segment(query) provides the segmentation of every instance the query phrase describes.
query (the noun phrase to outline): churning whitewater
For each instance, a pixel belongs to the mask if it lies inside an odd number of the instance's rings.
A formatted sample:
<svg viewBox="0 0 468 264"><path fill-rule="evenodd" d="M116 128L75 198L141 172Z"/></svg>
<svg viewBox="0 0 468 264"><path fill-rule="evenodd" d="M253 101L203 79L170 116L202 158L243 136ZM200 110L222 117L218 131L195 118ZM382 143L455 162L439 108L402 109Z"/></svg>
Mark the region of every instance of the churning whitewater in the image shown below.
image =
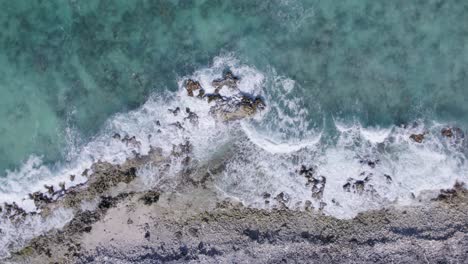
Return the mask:
<svg viewBox="0 0 468 264"><path fill-rule="evenodd" d="M265 203L265 196L274 197L283 192L286 206L302 208L308 200L317 208L322 207L324 212L338 217L350 217L361 211L386 205L395 202L406 203L423 191L451 187L457 180L463 181L467 171L462 144L462 134L446 138L440 131L449 126L430 121L418 120L410 124L385 128L364 128L356 121L344 121L333 119L313 124L301 98L294 96L295 81L283 76L275 76L270 79L253 67L243 64L232 56L221 56L215 58L211 67L201 69L179 80L179 92L153 96L137 110L116 115L107 122L101 132L85 145L72 147L76 154L70 153L68 162L51 166L42 165L40 157L32 156L19 170L7 172L7 177L1 179L1 202L14 203L30 211L35 209L32 201L27 195L36 191L47 191L44 185L60 189L59 182L65 183L66 188L86 181L85 175L93 163L103 160L117 165L129 158L146 154L153 148L160 148L166 153L170 153L175 145L189 141L193 146L195 160L209 164L210 160L222 158L226 165L223 177L217 179L217 185L225 194L236 198L248 205L259 207L272 207L277 205L276 201ZM201 103L194 97L189 97L183 83L189 78L198 81L208 94L214 91L211 81L221 77L226 68L239 78L238 89L243 93L265 98L266 108L253 118L230 122L218 122L210 112L210 105ZM320 200L313 198L304 167L317 177L326 179ZM146 169L138 174L153 180L158 177L158 172ZM411 139L411 135L425 133L424 141L420 144ZM195 113L198 121L192 122L187 118L190 113ZM230 89L222 89L219 93L223 96L230 96ZM175 171L179 168L170 168Z"/></svg>
<svg viewBox="0 0 468 264"><path fill-rule="evenodd" d="M233 198L250 207L271 209L284 206L300 210L311 208L339 218L350 218L363 211L396 204L411 204L425 191L452 187L456 181L467 181L468 169L462 131L451 125L428 120L416 120L412 123L384 128L362 127L358 121L342 120L329 115L313 120L304 104L294 80L284 76L265 74L230 55L215 57L212 65L180 78L178 91L155 94L137 110L116 115L106 122L99 134L86 144L70 146L68 161L50 166L42 164L40 157L32 156L20 169L7 172L6 178L0 178L0 202L32 212L36 210L32 193L43 192L49 199L58 199L66 189L86 182L92 165L100 160L119 165L127 160L149 154L150 150L159 149L168 157L176 146L189 143L193 151L190 158L209 172L211 162L223 163L223 171L214 181L220 195ZM0 241L0 251L5 250L10 243L25 240L50 229L62 226L73 217L66 209L59 209L46 219L34 215L19 227L11 224L7 218L1 218L2 237ZM220 98L241 97L262 98L263 107L247 118L220 120L214 113L214 102L203 102L186 87L188 80L199 83L205 94L218 94ZM143 188L171 188L171 176L182 170L178 157L174 157L163 174L158 167L144 166L136 172L145 184ZM214 85L227 71L236 82L236 89L230 89L228 84Z"/></svg>

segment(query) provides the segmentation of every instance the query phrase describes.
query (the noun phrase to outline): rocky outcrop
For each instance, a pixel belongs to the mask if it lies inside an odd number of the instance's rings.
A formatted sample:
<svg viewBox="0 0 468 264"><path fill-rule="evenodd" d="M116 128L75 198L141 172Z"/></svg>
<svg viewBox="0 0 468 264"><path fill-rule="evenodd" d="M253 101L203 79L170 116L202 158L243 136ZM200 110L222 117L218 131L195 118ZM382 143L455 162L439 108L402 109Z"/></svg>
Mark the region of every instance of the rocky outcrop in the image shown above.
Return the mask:
<svg viewBox="0 0 468 264"><path fill-rule="evenodd" d="M462 129L461 129L457 127L446 127L441 130L441 135L446 138L450 140L450 142L454 145L461 145L464 143L465 139L465 135Z"/></svg>
<svg viewBox="0 0 468 264"><path fill-rule="evenodd" d="M299 211L287 209L267 210L247 208L236 202L229 200L220 201L210 194L212 190L194 188L185 193L158 193L150 191L145 194L123 194L116 197L103 197L96 210L80 212L63 230L38 237L9 260L13 263L221 263L241 262L252 263L280 263L285 261L300 263L409 263L465 263L468 259L468 221L465 213L468 208L468 193L460 183L452 189L440 191L442 196L427 204L365 212L352 219L337 219L312 211ZM286 194L279 194L276 199L287 200Z"/></svg>
<svg viewBox="0 0 468 264"><path fill-rule="evenodd" d="M191 80L193 79L188 79L185 83L185 85L184 85L187 91L188 96L194 97L194 91L200 90L198 96L203 96L203 90L200 83L197 81Z"/></svg>
<svg viewBox="0 0 468 264"><path fill-rule="evenodd" d="M237 85L240 80L240 78L239 78L232 73L229 69L228 69L224 71L223 74L222 78L218 79L212 81L212 86L216 88L215 93L219 93L219 90L224 86L225 86L231 89L236 89L237 87Z"/></svg>
<svg viewBox="0 0 468 264"><path fill-rule="evenodd" d="M414 142L421 143L422 143L425 137L425 133L421 133L423 134L414 134L410 135L410 140L411 138Z"/></svg>
<svg viewBox="0 0 468 264"><path fill-rule="evenodd" d="M223 77L219 79L213 80L212 85L215 89L213 93L206 93L199 82L189 79L184 84L188 96L193 97L194 95L194 91L199 90L198 98L205 101L205 99L208 104L213 103L215 104L211 107L211 113L220 120L225 121L233 121L253 116L265 108L265 102L261 97L247 94L239 90L237 86L240 81L240 78L234 75L230 70L226 70L223 74ZM223 87L226 87L234 92L234 95L230 96L224 96L219 93ZM190 119L190 112L188 112Z"/></svg>
<svg viewBox="0 0 468 264"><path fill-rule="evenodd" d="M311 197L319 200L322 199L326 183L326 177L321 175L316 175L316 167L308 167L304 165L302 165L299 171L299 175L303 175L307 180L306 186L311 186L311 193L312 193Z"/></svg>
<svg viewBox="0 0 468 264"><path fill-rule="evenodd" d="M265 105L263 101L260 97L255 97L253 98L245 95L241 95L240 100L237 98L230 100L221 100L218 104L211 108L211 113L219 119L225 121L230 121L239 120L244 118L251 117L260 111L264 109Z"/></svg>

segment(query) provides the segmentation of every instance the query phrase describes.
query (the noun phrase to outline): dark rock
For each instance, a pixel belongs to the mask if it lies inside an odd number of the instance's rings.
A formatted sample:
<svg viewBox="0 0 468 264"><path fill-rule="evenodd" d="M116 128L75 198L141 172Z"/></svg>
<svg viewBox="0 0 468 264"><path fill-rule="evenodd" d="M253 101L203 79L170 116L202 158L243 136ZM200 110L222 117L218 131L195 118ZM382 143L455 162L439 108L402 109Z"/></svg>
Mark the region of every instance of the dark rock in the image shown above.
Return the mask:
<svg viewBox="0 0 468 264"><path fill-rule="evenodd" d="M189 251L188 247L185 245L183 245L179 247L180 254L183 256L184 256L188 255Z"/></svg>
<svg viewBox="0 0 468 264"><path fill-rule="evenodd" d="M170 125L174 126L179 129L182 130L184 130L184 128L180 122L178 120L177 122L170 124Z"/></svg>
<svg viewBox="0 0 468 264"><path fill-rule="evenodd" d="M127 134L121 141L126 144L126 146L136 147L140 147L141 146L141 142L137 140L135 136L129 137Z"/></svg>
<svg viewBox="0 0 468 264"><path fill-rule="evenodd" d="M185 87L187 91L188 96L194 97L194 93L193 92L197 90L202 90L201 84L197 81L191 80L193 79L188 79L185 83Z"/></svg>
<svg viewBox="0 0 468 264"><path fill-rule="evenodd" d="M358 161L362 164L366 164L371 168L375 168L376 166L380 161L379 159L372 160L370 159L361 159Z"/></svg>
<svg viewBox="0 0 468 264"><path fill-rule="evenodd" d="M343 185L343 190L347 192L350 192L351 190L351 183L348 181L347 183Z"/></svg>
<svg viewBox="0 0 468 264"><path fill-rule="evenodd" d="M356 193L361 194L365 191L366 187L366 185L370 180L372 176L372 174L368 174L363 180L356 180L352 178L350 178L348 179L346 184L343 185L343 190L347 192L351 192L351 190ZM361 173L361 176L365 175L365 173Z"/></svg>
<svg viewBox="0 0 468 264"><path fill-rule="evenodd" d="M386 182L389 184L393 182L391 181L393 181L391 176L387 174L384 174L385 179L386 177Z"/></svg>
<svg viewBox="0 0 468 264"><path fill-rule="evenodd" d="M325 187L326 181L326 177L319 175L321 176L316 176L316 167L309 167L309 168L304 165L302 165L299 171L299 174L304 176L307 180L306 186L308 186L312 185L311 192L312 190L312 197L317 199L321 199L323 196L323 192Z"/></svg>
<svg viewBox="0 0 468 264"><path fill-rule="evenodd" d="M275 198L275 200L281 203L285 203L289 202L290 198L289 195L283 192L279 193Z"/></svg>
<svg viewBox="0 0 468 264"><path fill-rule="evenodd" d="M207 98L208 103L213 102L211 101L223 100L223 97L221 95L217 94L208 94L204 97L208 97Z"/></svg>
<svg viewBox="0 0 468 264"><path fill-rule="evenodd" d="M158 202L160 195L160 193L155 191L149 191L143 195L140 199L140 200L144 202L145 205L152 205L154 203Z"/></svg>
<svg viewBox="0 0 468 264"><path fill-rule="evenodd" d="M213 247L207 251L206 254L208 256L213 257L218 255L222 255L222 252Z"/></svg>
<svg viewBox="0 0 468 264"><path fill-rule="evenodd" d="M464 140L465 135L462 129L455 127L453 128L443 128L441 131L442 136L443 136L452 140L451 142L457 144L462 143Z"/></svg>
<svg viewBox="0 0 468 264"><path fill-rule="evenodd" d="M250 229L245 229L243 232L244 235L248 236L251 240L258 241L260 237L260 233L259 230L252 230L249 228Z"/></svg>
<svg viewBox="0 0 468 264"><path fill-rule="evenodd" d="M240 79L236 76L234 76L232 72L229 70L225 70L223 73L223 77L219 79L217 79L212 82L212 86L216 88L214 93L218 93L220 89L224 86L226 86L232 89L237 88L237 85Z"/></svg>
<svg viewBox="0 0 468 264"><path fill-rule="evenodd" d="M48 185L44 185L44 188L46 188L48 193L50 194L54 194L54 188L51 184L50 186Z"/></svg>
<svg viewBox="0 0 468 264"><path fill-rule="evenodd" d="M33 200L36 207L40 208L53 201L52 200L52 199L40 192L33 192L35 193L30 193L29 196L30 199Z"/></svg>
<svg viewBox="0 0 468 264"><path fill-rule="evenodd" d="M252 98L252 97L246 95L242 95L241 97L234 100L224 100L223 103L219 103L211 109L211 112L216 115L221 119L225 121L232 121L241 119L252 116L259 111L264 109L265 105L262 99L259 97Z"/></svg>
<svg viewBox="0 0 468 264"><path fill-rule="evenodd" d="M301 167L299 171L300 176L301 175L304 175L307 179L312 178L314 176L316 167L312 167L308 168L304 165L301 165Z"/></svg>
<svg viewBox="0 0 468 264"><path fill-rule="evenodd" d="M453 132L451 128L443 128L441 131L441 133L443 136L451 138L453 136Z"/></svg>
<svg viewBox="0 0 468 264"><path fill-rule="evenodd" d="M440 192L438 196L435 200L441 201L445 201L450 202L459 197L467 194L466 188L464 183L460 182L457 181L454 185L454 187L450 189L444 189L440 190Z"/></svg>
<svg viewBox="0 0 468 264"><path fill-rule="evenodd" d="M410 140L411 138L414 142L421 143L422 143L425 137L425 136L424 132L423 134L414 134L410 135Z"/></svg>
<svg viewBox="0 0 468 264"><path fill-rule="evenodd" d="M101 200L99 204L98 203L98 208L102 210L108 209L114 206L116 201L117 200L112 197L108 196L104 196L100 198L102 199Z"/></svg>
<svg viewBox="0 0 468 264"><path fill-rule="evenodd" d="M174 145L173 144L173 149L171 153L171 155L178 157L184 156L189 154L191 153L193 148L192 144L188 141L187 140L184 144Z"/></svg>
<svg viewBox="0 0 468 264"><path fill-rule="evenodd" d="M312 197L317 199L321 199L323 196L324 189L326 184L326 177L322 176L317 177L319 178L313 178L312 185L313 183L312 190Z"/></svg>
<svg viewBox="0 0 468 264"><path fill-rule="evenodd" d="M193 125L197 125L198 123L198 115L197 115L193 112L189 109L191 108L186 108L186 113L189 115L183 119L185 120L189 120Z"/></svg>
<svg viewBox="0 0 468 264"><path fill-rule="evenodd" d="M205 90L204 89L200 89L199 94L198 93L197 97L202 98L203 98L205 94Z"/></svg>
<svg viewBox="0 0 468 264"><path fill-rule="evenodd" d="M172 113L173 114L175 115L173 116L177 116L180 111L180 109L181 108L177 107L174 109L168 109L168 111Z"/></svg>
<svg viewBox="0 0 468 264"><path fill-rule="evenodd" d="M113 134L112 138L117 140L121 140L121 137L119 133L114 133L114 136Z"/></svg>
<svg viewBox="0 0 468 264"><path fill-rule="evenodd" d="M66 190L65 186L65 182L61 182L60 181L59 186L61 190L61 191L65 191Z"/></svg>
<svg viewBox="0 0 468 264"><path fill-rule="evenodd" d="M201 250L204 249L204 244L205 243L201 242L199 243L197 248L199 249L197 250Z"/></svg>
<svg viewBox="0 0 468 264"><path fill-rule="evenodd" d="M188 231L191 236L198 237L198 229L196 228L190 227Z"/></svg>
<svg viewBox="0 0 468 264"><path fill-rule="evenodd" d="M73 175L70 175L70 181L72 181L72 183L75 179L75 175L71 174Z"/></svg>
<svg viewBox="0 0 468 264"><path fill-rule="evenodd" d="M150 239L150 232L148 231L146 231L144 235L144 238L148 240Z"/></svg>

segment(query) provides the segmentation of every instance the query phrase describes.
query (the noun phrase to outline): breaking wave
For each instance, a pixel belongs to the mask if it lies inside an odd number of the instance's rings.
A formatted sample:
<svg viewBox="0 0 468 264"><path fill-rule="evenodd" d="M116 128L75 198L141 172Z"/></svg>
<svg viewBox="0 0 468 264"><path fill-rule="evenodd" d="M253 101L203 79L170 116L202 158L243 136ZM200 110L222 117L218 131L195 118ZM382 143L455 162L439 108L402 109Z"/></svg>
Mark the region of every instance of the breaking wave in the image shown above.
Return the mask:
<svg viewBox="0 0 468 264"><path fill-rule="evenodd" d="M310 108L301 98L301 88L292 79L272 73L266 74L241 62L232 56L221 56L214 59L213 64L179 80L179 90L174 93L155 94L139 108L131 112L118 114L109 119L99 134L86 144L73 147L67 162L50 166L43 165L40 157L33 156L18 170L8 172L5 178L0 179L0 202L14 203L28 211L37 210L27 194L38 191L46 192L44 185L51 185L58 189L61 181L68 187L86 182L87 178L82 173L97 161L106 161L115 164L123 163L127 159L146 154L153 148L161 148L165 155L170 155L174 145L190 141L193 146L192 158L206 164L215 159L223 159L224 169L213 181L221 194L238 199L248 206L266 209L283 206L300 209L311 207L337 217L351 217L362 211L395 204L406 204L418 201L416 197L424 191L451 187L456 181L467 181L466 145L461 131L451 137L443 136L440 131L448 125L419 120L405 126L375 127L364 127L358 122L348 122L337 119L327 122L320 112L320 105L315 106L316 112L310 113ZM252 118L229 122L220 122L213 118L210 105L188 95L183 86L186 78L198 80L207 93L215 89L211 84L212 80L219 78L227 67L239 78L238 88L244 93L260 96L265 99L266 107L262 112ZM35 234L62 226L71 218L66 212L62 212L49 221L31 220L29 230ZM161 184L158 169L148 166L138 170L138 174L151 188ZM0 220L1 237L0 244L4 249L9 241L20 240L13 232L14 228L7 220ZM409 137L414 134L424 134L424 142L418 143ZM221 90L221 96L231 96L230 90ZM188 117L195 112L198 118L195 123ZM25 240L32 235L20 234ZM179 167L170 168L176 173Z"/></svg>

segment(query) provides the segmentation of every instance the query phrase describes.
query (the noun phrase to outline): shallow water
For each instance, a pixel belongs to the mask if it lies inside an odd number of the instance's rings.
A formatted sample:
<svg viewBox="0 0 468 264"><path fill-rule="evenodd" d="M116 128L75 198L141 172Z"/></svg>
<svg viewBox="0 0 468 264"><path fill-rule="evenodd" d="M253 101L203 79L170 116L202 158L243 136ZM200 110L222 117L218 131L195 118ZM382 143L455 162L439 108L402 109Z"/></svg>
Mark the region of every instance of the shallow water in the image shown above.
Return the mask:
<svg viewBox="0 0 468 264"><path fill-rule="evenodd" d="M210 63L215 55L231 53L244 62L270 75L281 75L294 80L300 88L294 93L311 112L307 121L310 127L321 127L324 118L335 116L347 119L356 118L366 125L383 126L405 122L417 117L457 122L465 127L468 115L466 80L468 56L467 39L468 5L463 1L442 2L438 1L411 2L405 1L378 2L374 1L348 1L341 3L326 1L102 1L10 1L2 8L0 19L3 28L0 34L0 106L0 171L17 168L32 154L41 155L46 163L66 159L71 146L87 141L101 128L104 121L114 113L132 109L145 102L150 93L165 90L175 90L177 77L184 76Z"/></svg>

